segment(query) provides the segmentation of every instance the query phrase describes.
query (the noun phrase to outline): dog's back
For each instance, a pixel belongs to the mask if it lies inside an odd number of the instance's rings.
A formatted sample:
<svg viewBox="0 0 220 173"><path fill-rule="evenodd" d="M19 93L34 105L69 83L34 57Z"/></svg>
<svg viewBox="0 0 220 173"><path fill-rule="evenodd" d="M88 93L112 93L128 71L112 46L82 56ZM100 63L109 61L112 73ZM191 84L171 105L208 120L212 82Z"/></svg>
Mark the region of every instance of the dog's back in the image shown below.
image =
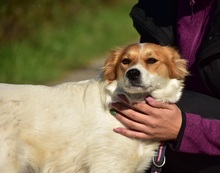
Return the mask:
<svg viewBox="0 0 220 173"><path fill-rule="evenodd" d="M10 85L4 84L0 85L0 128L1 132L0 141L0 173L4 173L8 172L12 173L35 172L75 172L79 173L94 172L102 173L117 172L135 172L138 168L141 173L144 168L149 165L151 158L147 158L146 149L152 156L157 145L146 145L134 140L129 139L114 133L112 129L117 126L121 126L117 120L109 114L108 110L104 102L106 97L105 88L106 84L97 80L90 80L77 83L67 83L53 87L26 85ZM145 162L141 164L138 162ZM137 168L139 164L141 167Z"/></svg>

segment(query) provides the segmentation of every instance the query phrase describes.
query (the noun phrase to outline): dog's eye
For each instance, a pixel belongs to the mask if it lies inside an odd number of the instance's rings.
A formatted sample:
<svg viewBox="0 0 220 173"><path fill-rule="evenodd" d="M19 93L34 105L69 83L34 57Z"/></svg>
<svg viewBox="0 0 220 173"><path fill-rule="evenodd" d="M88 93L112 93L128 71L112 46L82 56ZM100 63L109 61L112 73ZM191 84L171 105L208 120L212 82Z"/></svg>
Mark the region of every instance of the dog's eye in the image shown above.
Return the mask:
<svg viewBox="0 0 220 173"><path fill-rule="evenodd" d="M130 64L131 60L127 58L126 58L122 60L122 63L125 64Z"/></svg>
<svg viewBox="0 0 220 173"><path fill-rule="evenodd" d="M149 58L145 61L149 64L153 64L157 62L158 60L154 58Z"/></svg>

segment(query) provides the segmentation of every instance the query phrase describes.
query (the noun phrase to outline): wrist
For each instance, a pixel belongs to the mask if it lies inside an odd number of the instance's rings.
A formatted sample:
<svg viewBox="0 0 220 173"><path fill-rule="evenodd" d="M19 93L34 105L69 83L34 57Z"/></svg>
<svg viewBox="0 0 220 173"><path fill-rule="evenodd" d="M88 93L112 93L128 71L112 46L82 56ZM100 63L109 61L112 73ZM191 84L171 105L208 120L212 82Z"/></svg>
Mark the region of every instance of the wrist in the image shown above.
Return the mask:
<svg viewBox="0 0 220 173"><path fill-rule="evenodd" d="M172 149L176 151L178 151L181 145L182 140L184 133L186 125L186 116L185 112L181 112L182 116L182 123L178 134L176 140L172 141L169 142Z"/></svg>

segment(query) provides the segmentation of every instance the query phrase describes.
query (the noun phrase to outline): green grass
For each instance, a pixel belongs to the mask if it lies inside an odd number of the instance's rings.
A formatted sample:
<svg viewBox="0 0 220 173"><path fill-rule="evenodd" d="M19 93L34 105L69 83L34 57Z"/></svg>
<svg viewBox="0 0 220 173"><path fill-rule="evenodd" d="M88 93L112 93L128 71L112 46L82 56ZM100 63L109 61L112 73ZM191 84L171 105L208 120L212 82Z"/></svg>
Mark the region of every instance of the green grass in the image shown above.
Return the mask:
<svg viewBox="0 0 220 173"><path fill-rule="evenodd" d="M134 41L138 39L138 35L132 25L132 22L129 16L129 12L133 4L134 3L129 3L116 6L110 8L102 7L95 11L85 10L73 20L64 19L64 22L61 22L54 26L49 25L38 32L30 39L17 42L1 44L0 49L0 82L13 83L28 83L39 84L51 82L60 78L65 74L72 70L84 67L89 64L92 60L98 58L105 53L117 47Z"/></svg>

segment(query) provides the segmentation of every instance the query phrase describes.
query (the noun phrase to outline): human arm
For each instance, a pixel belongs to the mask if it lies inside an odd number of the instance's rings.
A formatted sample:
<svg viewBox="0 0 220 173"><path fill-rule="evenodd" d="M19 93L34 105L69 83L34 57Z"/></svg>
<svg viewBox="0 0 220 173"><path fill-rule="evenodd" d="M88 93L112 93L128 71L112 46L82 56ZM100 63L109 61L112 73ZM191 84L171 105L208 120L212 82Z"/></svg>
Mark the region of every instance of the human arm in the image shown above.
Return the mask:
<svg viewBox="0 0 220 173"><path fill-rule="evenodd" d="M185 126L182 130L182 135L180 132L177 142L176 150L178 151L190 153L195 153L213 155L220 155L220 135L219 131L220 127L220 120L212 119L207 119L195 114L186 113L185 122Z"/></svg>
<svg viewBox="0 0 220 173"><path fill-rule="evenodd" d="M196 153L202 153L216 155L220 155L220 136L218 132L220 125L220 121L216 120L206 119L196 114L188 113L181 113L180 109L174 104L170 104L157 102L153 101L154 102L148 101L148 104L142 103L134 104L134 109L138 110L137 112L131 109L125 105L118 103L113 105L113 108L117 110L117 114L115 117L124 124L128 128L115 128L114 131L128 137L134 137L140 139L150 139L162 141L174 141L171 143L175 143L174 148L176 151ZM213 100L204 96L206 107L200 103L203 99L199 97L198 106L202 107L202 111L210 109L219 104L218 100ZM196 106L195 99L191 96L190 98L182 100L180 105L187 101L190 102L191 98L192 100L191 105ZM218 113L219 109L215 109L213 113ZM196 108L189 108L189 104L187 108L192 110ZM211 118L208 114L207 113L207 117ZM217 118L217 114L212 114L216 115Z"/></svg>

